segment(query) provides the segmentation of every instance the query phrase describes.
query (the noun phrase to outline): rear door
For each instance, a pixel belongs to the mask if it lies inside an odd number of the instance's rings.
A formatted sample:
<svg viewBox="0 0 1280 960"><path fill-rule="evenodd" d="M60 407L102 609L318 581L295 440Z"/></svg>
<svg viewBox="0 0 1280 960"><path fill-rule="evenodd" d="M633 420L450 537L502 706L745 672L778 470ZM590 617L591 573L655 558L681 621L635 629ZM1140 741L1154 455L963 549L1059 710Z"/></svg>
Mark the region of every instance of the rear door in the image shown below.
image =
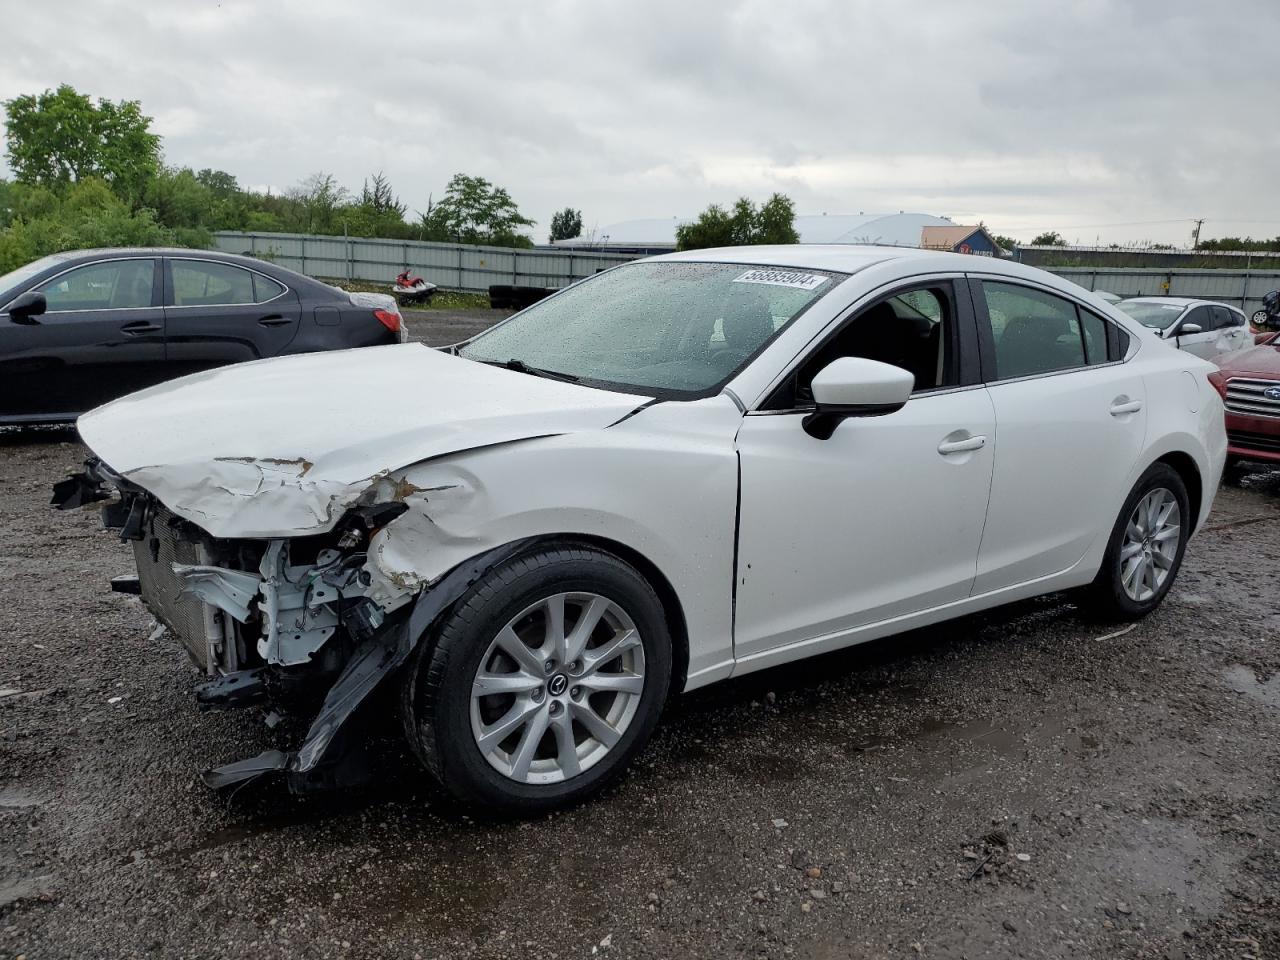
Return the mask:
<svg viewBox="0 0 1280 960"><path fill-rule="evenodd" d="M49 307L45 314L31 318L32 324L18 324L5 314L0 320L0 415L38 417L43 415L74 416L107 401L161 381L167 377L164 337L164 311L160 304L160 271L155 257L107 259L70 268L32 287L45 295Z"/></svg>
<svg viewBox="0 0 1280 960"><path fill-rule="evenodd" d="M1127 335L1101 316L1053 291L1020 280L985 278L973 284L983 348L983 374L994 409L998 443L990 499L973 588L974 596L1063 573L1081 559L1096 537L1109 531L1131 471L1143 449L1147 416L1145 382L1130 364L1122 362Z"/></svg>
<svg viewBox="0 0 1280 960"><path fill-rule="evenodd" d="M1215 325L1215 346L1217 354L1228 353L1253 345L1253 339L1249 331L1244 314L1224 305L1215 305L1212 309Z"/></svg>
<svg viewBox="0 0 1280 960"><path fill-rule="evenodd" d="M166 339L169 361L175 368L174 376L229 364L279 355L297 334L300 318L300 305L296 293L270 277L234 264L197 258L168 257L165 261L165 295Z"/></svg>

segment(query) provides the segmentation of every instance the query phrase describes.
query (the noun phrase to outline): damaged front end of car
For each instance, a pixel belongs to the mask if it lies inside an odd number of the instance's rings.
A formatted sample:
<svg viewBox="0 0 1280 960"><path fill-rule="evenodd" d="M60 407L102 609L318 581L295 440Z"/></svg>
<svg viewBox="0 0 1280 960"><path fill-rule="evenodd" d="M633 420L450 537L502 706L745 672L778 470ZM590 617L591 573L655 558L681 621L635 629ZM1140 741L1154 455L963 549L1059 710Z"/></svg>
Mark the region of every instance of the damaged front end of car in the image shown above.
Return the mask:
<svg viewBox="0 0 1280 960"><path fill-rule="evenodd" d="M84 471L55 486L52 504L64 510L103 500L102 523L132 545L138 576L112 580L113 591L138 594L155 619L174 635L207 677L196 689L196 699L204 709L261 706L273 712L315 717L296 750L274 750L204 772L205 783L220 791L271 775L283 777L295 794L350 785L365 780L364 751L351 720L375 688L405 663L432 622L482 574L523 546L520 542L490 549L450 570L429 585L370 563L370 544L380 531L427 498L424 490L377 477L341 511L339 519L323 532L290 537L217 537L166 507L154 494L96 459L88 460Z"/></svg>

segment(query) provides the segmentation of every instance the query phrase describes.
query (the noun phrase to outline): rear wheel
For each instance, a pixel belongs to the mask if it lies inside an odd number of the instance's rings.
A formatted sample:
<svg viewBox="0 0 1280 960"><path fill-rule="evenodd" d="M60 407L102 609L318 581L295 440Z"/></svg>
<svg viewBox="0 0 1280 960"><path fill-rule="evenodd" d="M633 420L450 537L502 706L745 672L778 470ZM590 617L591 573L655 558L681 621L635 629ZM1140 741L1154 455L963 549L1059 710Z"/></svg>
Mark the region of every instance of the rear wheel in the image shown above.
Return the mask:
<svg viewBox="0 0 1280 960"><path fill-rule="evenodd" d="M499 811L533 813L571 803L597 790L619 774L631 756L647 742L666 699L671 673L671 643L661 602L637 570L610 553L586 547L546 547L501 564L480 581L448 612L433 641L421 644L405 680L403 709L407 738L429 770L461 801Z"/></svg>
<svg viewBox="0 0 1280 960"><path fill-rule="evenodd" d="M1157 607L1171 588L1181 564L1192 521L1189 499L1181 476L1168 464L1156 463L1146 471L1130 493L1115 523L1101 567L1094 582L1086 591L1087 606L1098 615L1113 619L1135 620L1145 616Z"/></svg>

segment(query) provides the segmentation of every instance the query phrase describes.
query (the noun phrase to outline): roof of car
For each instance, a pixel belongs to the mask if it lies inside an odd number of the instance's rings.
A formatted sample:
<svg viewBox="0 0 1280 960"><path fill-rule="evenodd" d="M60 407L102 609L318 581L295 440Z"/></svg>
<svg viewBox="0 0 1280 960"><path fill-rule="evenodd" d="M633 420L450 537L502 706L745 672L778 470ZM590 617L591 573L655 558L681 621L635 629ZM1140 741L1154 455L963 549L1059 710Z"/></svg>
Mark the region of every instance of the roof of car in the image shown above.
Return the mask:
<svg viewBox="0 0 1280 960"><path fill-rule="evenodd" d="M1154 303L1185 307L1202 304L1227 306L1216 301L1195 298L1166 296L1145 296L1125 298L1122 302L1131 302Z"/></svg>
<svg viewBox="0 0 1280 960"><path fill-rule="evenodd" d="M52 256L64 261L96 259L102 257L153 256L193 257L249 264L263 263L258 259L211 249L172 247L115 247L113 248L96 248L67 251Z"/></svg>
<svg viewBox="0 0 1280 960"><path fill-rule="evenodd" d="M680 252L647 258L652 261L688 261L733 263L827 270L848 273L854 273L876 264L894 260L917 259L943 264L952 269L1016 274L1024 272L1026 268L1006 260L907 247L854 244L794 244L788 245L723 247Z"/></svg>

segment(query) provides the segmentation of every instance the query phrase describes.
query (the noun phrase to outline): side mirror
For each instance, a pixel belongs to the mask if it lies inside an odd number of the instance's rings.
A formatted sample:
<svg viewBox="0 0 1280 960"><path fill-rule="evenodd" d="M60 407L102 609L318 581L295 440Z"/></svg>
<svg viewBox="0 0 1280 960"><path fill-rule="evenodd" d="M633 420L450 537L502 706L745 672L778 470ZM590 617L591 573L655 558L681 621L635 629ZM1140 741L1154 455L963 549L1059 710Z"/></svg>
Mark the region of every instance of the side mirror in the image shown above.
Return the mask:
<svg viewBox="0 0 1280 960"><path fill-rule="evenodd" d="M1201 333L1203 329L1201 325L1194 323L1182 323L1177 330L1175 336L1179 337L1181 336Z"/></svg>
<svg viewBox="0 0 1280 960"><path fill-rule="evenodd" d="M16 323L29 325L33 325L39 322L33 318L43 314L47 311L47 301L44 294L36 291L29 291L14 299L8 306L8 313L11 320Z"/></svg>
<svg viewBox="0 0 1280 960"><path fill-rule="evenodd" d="M815 403L815 411L804 418L803 427L810 436L822 440L828 439L844 418L886 415L901 409L907 402L914 387L914 375L904 369L877 361L854 357L842 357L834 360L814 376L811 387Z"/></svg>

